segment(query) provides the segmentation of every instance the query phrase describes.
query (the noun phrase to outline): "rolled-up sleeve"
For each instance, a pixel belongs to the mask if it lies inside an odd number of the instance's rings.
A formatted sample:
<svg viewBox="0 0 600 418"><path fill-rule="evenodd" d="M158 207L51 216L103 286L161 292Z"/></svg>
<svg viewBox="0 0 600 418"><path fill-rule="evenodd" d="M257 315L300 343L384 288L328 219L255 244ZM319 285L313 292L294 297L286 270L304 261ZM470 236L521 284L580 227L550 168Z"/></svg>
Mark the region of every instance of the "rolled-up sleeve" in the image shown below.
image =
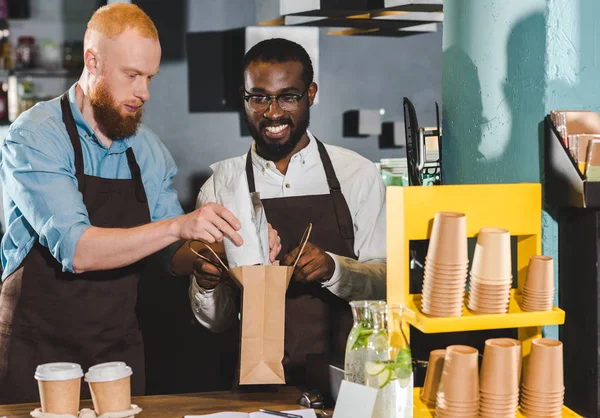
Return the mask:
<svg viewBox="0 0 600 418"><path fill-rule="evenodd" d="M12 200L24 219L24 223L36 232L42 245L47 246L52 254L61 264L64 271L73 272L73 259L77 242L85 230L91 226L86 208L78 188L73 166L70 160L74 157L59 146L61 139L50 130L44 130L43 134L23 129L10 129L2 146L0 169L0 176L5 192Z"/></svg>

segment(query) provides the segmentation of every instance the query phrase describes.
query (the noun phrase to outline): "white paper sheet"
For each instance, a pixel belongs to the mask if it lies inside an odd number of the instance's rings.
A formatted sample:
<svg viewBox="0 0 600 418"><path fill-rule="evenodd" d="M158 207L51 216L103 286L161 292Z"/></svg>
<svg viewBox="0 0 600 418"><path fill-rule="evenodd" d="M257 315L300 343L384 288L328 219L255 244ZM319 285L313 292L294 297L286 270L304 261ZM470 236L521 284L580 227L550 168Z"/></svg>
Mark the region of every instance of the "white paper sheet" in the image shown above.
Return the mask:
<svg viewBox="0 0 600 418"><path fill-rule="evenodd" d="M277 418L277 415L268 414L260 412L247 413L241 412L221 412L213 414L205 415L187 415L183 418ZM285 412L302 416L304 418L316 418L316 415L313 409L300 409L302 410L282 411Z"/></svg>

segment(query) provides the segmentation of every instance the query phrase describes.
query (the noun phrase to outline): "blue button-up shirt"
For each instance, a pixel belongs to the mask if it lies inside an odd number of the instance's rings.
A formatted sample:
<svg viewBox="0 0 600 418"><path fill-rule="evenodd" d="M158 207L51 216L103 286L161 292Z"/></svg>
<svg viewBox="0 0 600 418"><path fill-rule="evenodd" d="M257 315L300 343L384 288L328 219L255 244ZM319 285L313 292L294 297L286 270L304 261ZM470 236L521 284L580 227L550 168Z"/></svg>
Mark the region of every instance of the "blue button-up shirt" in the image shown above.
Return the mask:
<svg viewBox="0 0 600 418"><path fill-rule="evenodd" d="M73 259L77 242L84 231L91 226L87 211L75 177L74 151L62 119L60 97L52 100L38 104L18 117L11 126L0 150L0 179L3 185L4 218L6 230L1 243L2 280L17 269L36 241L49 248L50 252L62 265L63 271L73 272ZM84 118L76 103L75 96L75 84L69 89L69 100L82 145L85 174L112 179L130 179L131 175L125 152L131 146L140 167L152 221L172 218L184 214L172 183L177 170L171 155L156 135L142 124L135 135L126 139L114 141L109 148L102 144Z"/></svg>

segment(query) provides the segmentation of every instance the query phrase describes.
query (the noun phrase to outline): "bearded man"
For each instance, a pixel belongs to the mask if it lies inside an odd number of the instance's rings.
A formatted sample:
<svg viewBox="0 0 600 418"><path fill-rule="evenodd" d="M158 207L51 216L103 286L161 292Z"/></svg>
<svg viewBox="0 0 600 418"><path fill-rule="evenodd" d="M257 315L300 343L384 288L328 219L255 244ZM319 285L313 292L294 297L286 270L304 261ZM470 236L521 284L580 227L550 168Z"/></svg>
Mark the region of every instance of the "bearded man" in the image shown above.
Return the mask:
<svg viewBox="0 0 600 418"><path fill-rule="evenodd" d="M346 341L352 324L352 318L349 301L365 299L384 299L386 294L385 188L377 169L373 163L352 151L323 143L308 131L310 110L319 89L313 79L313 66L309 56L302 46L285 39L270 39L258 43L247 52L244 61L244 83L239 90L245 102L244 112L246 123L254 141L248 154L217 163L220 173L245 172L250 192L259 191L267 218L279 234L282 248L279 259L284 265L292 265L300 250L297 246L307 225L313 224L311 236L298 262L286 296L285 319L285 355L283 360L288 384L303 385L306 374L307 357L311 355L325 355L335 364L343 364ZM223 331L237 321L239 308L236 304L236 287L228 285L227 275L198 257L191 281L191 304L198 321L215 332ZM212 176L201 188L197 202L198 207L216 200L215 180Z"/></svg>
<svg viewBox="0 0 600 418"><path fill-rule="evenodd" d="M7 230L0 245L3 270L0 298L0 404L35 401L39 398L34 373L37 365L52 362L75 362L85 370L94 364L112 361L124 361L133 369L132 393L139 396L144 390L144 351L135 313L138 283L144 258L181 240L198 239L213 243L228 235L238 246L242 244L239 221L221 205L207 204L184 216L173 186L176 167L172 157L156 135L140 123L145 102L150 99L149 84L159 71L161 51L157 30L149 17L135 5L118 3L99 8L89 21L84 41L84 67L80 79L62 97L40 103L21 115L12 125L1 147L0 176L3 186ZM82 398L90 397L86 385L82 385Z"/></svg>

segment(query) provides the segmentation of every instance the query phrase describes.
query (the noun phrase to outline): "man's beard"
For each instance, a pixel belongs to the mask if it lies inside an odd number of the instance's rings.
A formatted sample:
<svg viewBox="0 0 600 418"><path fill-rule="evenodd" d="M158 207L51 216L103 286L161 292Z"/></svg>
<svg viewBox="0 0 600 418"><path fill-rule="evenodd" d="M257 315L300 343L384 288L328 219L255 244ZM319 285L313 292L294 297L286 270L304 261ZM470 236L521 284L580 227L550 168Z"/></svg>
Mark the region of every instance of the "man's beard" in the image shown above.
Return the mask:
<svg viewBox="0 0 600 418"><path fill-rule="evenodd" d="M142 118L143 111L143 107L138 108L136 112L130 116L123 116L120 112L107 86L103 81L99 81L94 90L90 91L90 99L93 111L94 117L104 135L113 140L120 140L132 136L136 133Z"/></svg>
<svg viewBox="0 0 600 418"><path fill-rule="evenodd" d="M298 124L295 126L289 118L285 118L275 121L264 120L260 122L258 130L249 120L246 112L244 112L244 119L250 133L253 138L256 142L257 150L262 157L277 162L291 154L308 129L310 118L310 111L307 110L305 116L298 120ZM290 131L290 135L287 141L271 143L267 142L261 133L266 127L274 125L280 125L283 124L288 124Z"/></svg>

